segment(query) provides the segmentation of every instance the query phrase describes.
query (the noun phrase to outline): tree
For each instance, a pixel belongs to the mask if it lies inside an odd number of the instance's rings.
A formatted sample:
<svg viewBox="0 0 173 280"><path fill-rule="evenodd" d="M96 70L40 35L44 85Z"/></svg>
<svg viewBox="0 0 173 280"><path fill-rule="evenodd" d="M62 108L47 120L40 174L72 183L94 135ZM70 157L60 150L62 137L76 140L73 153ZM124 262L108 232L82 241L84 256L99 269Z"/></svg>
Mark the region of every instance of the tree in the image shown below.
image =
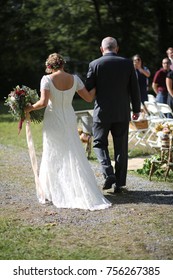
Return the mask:
<svg viewBox="0 0 173 280"><path fill-rule="evenodd" d="M120 47L120 55L128 57L132 57L135 53L139 53L150 70L154 73L161 65L161 61L165 54L167 47L172 46L171 35L173 32L173 2L170 0L129 0L128 2L124 0L117 1L107 0L64 0L63 2L60 0L1 0L0 5L1 10L0 19L0 38L1 42L0 49L1 54L0 61L1 65L0 72L0 89L1 97L7 94L16 84L25 84L31 87L39 89L39 82L41 77L44 73L44 63L48 55L53 52L58 52L64 55L67 61L68 71L80 73L81 77L85 77L89 61L101 55L99 49L101 41L105 36L112 36L118 39Z"/></svg>

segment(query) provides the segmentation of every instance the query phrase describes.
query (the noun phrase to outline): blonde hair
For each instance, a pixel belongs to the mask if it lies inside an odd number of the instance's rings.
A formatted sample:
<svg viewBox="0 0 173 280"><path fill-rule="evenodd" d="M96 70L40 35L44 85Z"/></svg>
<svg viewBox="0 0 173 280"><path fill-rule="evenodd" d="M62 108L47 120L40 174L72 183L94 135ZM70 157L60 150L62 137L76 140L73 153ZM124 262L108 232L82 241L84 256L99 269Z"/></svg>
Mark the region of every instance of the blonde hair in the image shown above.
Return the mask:
<svg viewBox="0 0 173 280"><path fill-rule="evenodd" d="M53 68L54 70L58 69L62 69L65 63L66 63L64 59L61 55L57 53L52 53L54 54L50 54L47 59L45 63L46 67L46 73L52 73Z"/></svg>

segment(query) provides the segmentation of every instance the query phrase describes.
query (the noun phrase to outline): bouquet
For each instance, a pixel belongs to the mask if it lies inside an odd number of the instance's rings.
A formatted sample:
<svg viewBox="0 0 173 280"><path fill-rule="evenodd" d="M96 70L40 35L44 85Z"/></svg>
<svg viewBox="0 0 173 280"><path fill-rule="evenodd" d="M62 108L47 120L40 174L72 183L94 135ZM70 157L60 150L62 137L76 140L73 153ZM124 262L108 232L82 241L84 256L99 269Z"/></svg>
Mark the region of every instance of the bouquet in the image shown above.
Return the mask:
<svg viewBox="0 0 173 280"><path fill-rule="evenodd" d="M27 105L31 105L35 103L39 100L39 97L36 90L33 90L28 87L23 85L21 88L19 85L12 90L8 96L5 101L5 105L10 107L9 111L14 118L14 119L19 120L18 128L19 130L19 134L23 123L26 118L25 112L25 108ZM30 120L35 123L39 123L43 120L44 110L45 109L40 109L42 110L31 111L30 114Z"/></svg>
<svg viewBox="0 0 173 280"><path fill-rule="evenodd" d="M160 123L156 125L155 128L156 133L163 134L173 134L173 123Z"/></svg>

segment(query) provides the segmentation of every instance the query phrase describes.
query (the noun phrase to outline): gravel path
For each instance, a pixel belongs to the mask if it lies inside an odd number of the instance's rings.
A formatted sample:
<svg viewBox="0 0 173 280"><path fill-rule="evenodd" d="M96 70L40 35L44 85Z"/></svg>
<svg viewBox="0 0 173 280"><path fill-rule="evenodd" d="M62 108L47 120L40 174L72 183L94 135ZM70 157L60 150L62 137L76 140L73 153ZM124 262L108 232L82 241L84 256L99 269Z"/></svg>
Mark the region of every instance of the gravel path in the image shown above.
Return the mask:
<svg viewBox="0 0 173 280"><path fill-rule="evenodd" d="M146 239L146 244L151 258L160 259L172 259L173 255L173 217L172 213L173 207L173 187L172 183L164 182L156 182L147 180L129 173L127 179L127 188L121 194L113 194L113 190L105 191L104 194L113 204L109 209L91 212L91 211L72 209L56 209L52 204L40 205L38 202L35 193L35 187L33 174L30 163L28 152L26 151L0 145L0 190L1 200L0 205L1 211L1 215L5 217L19 219L24 224L36 225L40 226L49 223L55 223L61 225L74 225L88 231L93 229L96 225L101 226L107 224L111 227L116 225L116 233L127 239L139 240L140 235L144 235L142 238ZM99 164L91 163L92 168L95 174L99 187L102 188L103 180L100 170ZM40 160L40 155L37 156Z"/></svg>

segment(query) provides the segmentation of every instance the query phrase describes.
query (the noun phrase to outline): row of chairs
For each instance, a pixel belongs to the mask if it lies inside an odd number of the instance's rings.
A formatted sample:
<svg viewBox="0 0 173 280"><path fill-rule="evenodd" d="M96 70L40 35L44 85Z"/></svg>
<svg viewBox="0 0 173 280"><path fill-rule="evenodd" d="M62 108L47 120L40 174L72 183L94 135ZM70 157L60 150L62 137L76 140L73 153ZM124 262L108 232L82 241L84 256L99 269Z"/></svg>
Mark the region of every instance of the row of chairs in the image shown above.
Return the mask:
<svg viewBox="0 0 173 280"><path fill-rule="evenodd" d="M160 152L161 158L160 160L153 160L150 171L149 178L151 181L151 177L157 165L166 165L165 178L166 179L171 168L173 171L173 145L172 134L169 138L169 144L165 146L163 145L163 141L159 141L159 138L155 128L159 124L173 124L173 113L171 109L168 104L157 103L154 98L148 101L144 102L144 106L142 108L145 113L145 123L143 119L143 123L148 125L141 127L137 126L138 121L132 121L133 125L137 124L136 125L136 130L131 129L129 133L129 144L134 138L133 148L129 151L131 152L138 144L143 145L149 148L154 149Z"/></svg>
<svg viewBox="0 0 173 280"><path fill-rule="evenodd" d="M139 123L143 124L142 123L142 118L139 122L139 120L135 121L131 121L131 125L132 125L136 128L134 129L130 125L129 134L129 144L133 140L137 140L132 142L134 143L130 151L131 152L138 144L152 148L159 148L159 144L157 135L155 131L155 126L160 123L162 124L167 123L173 123L173 113L170 107L166 104L158 103L153 99L153 101L146 101L144 102L144 106L141 105L143 113L146 117L143 117L143 123L146 125L142 127L139 127ZM169 117L166 116L169 114Z"/></svg>
<svg viewBox="0 0 173 280"><path fill-rule="evenodd" d="M144 102L146 110L149 114L148 118L149 122L148 134L149 136L147 139L148 144L153 148L157 148L158 144L158 138L155 131L155 126L160 123L162 124L167 123L173 123L173 113L169 105L161 103L148 101L146 101Z"/></svg>

